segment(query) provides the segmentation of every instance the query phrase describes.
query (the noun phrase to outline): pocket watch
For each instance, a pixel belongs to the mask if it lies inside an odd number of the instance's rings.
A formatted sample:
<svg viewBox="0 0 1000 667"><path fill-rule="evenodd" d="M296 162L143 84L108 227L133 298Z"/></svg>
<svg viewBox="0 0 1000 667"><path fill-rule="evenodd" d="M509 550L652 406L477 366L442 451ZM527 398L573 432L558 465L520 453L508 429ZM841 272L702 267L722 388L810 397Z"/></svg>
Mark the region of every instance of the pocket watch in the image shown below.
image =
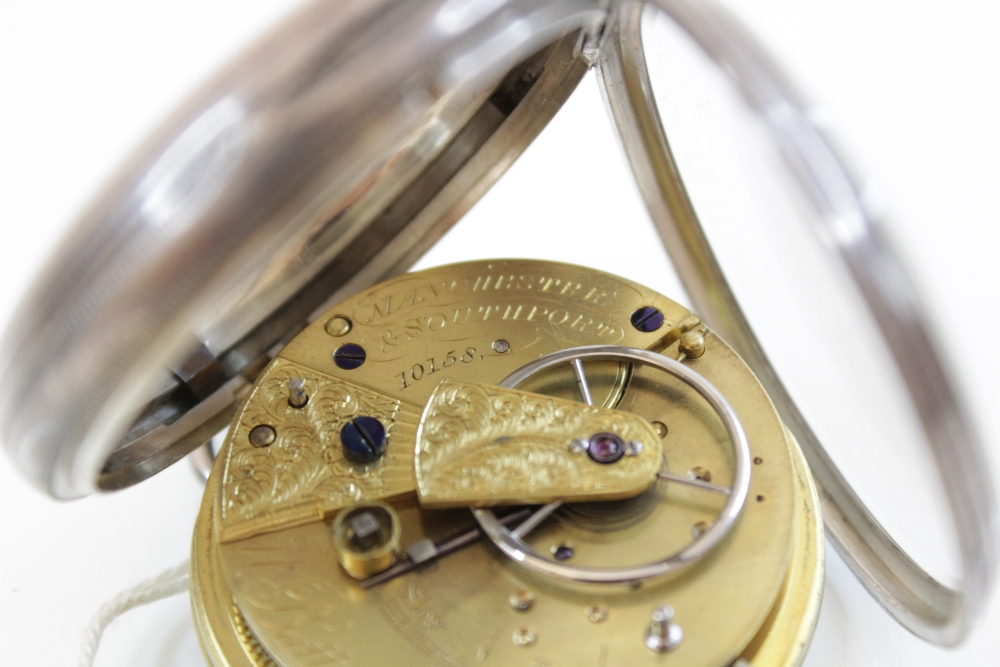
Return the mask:
<svg viewBox="0 0 1000 667"><path fill-rule="evenodd" d="M209 663L232 665L350 664L367 665L655 664L668 652L671 664L798 664L816 622L822 579L822 530L816 492L801 453L750 369L689 310L630 281L580 266L527 260L498 260L454 265L403 275L339 303L308 326L263 370L235 415L211 475L195 532L192 589L197 626Z"/></svg>
<svg viewBox="0 0 1000 667"><path fill-rule="evenodd" d="M59 499L125 488L176 462L228 425L195 527L190 588L199 637L209 665L560 665L796 665L804 657L820 610L824 530L870 593L906 628L930 642L951 645L963 639L983 605L995 562L997 512L983 454L930 336L919 302L854 177L770 60L730 16L710 2L654 1L733 77L775 141L892 352L937 460L955 521L964 579L955 587L939 583L898 546L846 482L764 354L700 226L658 116L641 47L642 3L589 0L483 2L363 0L304 7L227 68L153 137L85 215L23 304L5 337L0 419L5 446L25 476ZM479 261L405 273L532 142L590 67L594 67L651 216L695 305L694 311L627 279L584 267L534 260Z"/></svg>

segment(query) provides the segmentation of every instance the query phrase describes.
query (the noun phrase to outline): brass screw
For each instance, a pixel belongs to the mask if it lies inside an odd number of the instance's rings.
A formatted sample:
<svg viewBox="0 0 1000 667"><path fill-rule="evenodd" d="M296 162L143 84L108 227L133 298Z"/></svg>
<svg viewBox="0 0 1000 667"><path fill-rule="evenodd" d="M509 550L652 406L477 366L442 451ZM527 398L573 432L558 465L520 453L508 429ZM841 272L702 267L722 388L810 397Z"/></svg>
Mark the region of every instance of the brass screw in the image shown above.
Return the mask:
<svg viewBox="0 0 1000 667"><path fill-rule="evenodd" d="M652 421L651 424L657 433L657 435L661 438L665 437L668 432L668 428L663 422L659 421Z"/></svg>
<svg viewBox="0 0 1000 667"><path fill-rule="evenodd" d="M343 316L338 315L327 321L324 328L327 334L333 337L341 337L350 332L352 328L352 324L351 320Z"/></svg>
<svg viewBox="0 0 1000 667"><path fill-rule="evenodd" d="M706 350L706 343L704 333L697 331L690 331L683 334L680 339L679 348L681 352L685 354L687 358L696 359L703 355Z"/></svg>
<svg viewBox="0 0 1000 667"><path fill-rule="evenodd" d="M276 432L274 428L268 425L257 425L249 432L249 442L255 447L266 447L272 444L276 438Z"/></svg>

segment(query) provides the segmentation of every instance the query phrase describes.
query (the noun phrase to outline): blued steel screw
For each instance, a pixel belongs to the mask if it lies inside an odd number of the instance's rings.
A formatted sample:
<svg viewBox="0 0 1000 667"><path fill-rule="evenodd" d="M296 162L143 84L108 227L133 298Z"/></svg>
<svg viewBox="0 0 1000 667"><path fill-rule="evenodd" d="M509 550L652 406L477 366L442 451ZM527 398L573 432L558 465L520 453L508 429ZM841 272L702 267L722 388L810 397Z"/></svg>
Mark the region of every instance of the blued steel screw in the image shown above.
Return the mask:
<svg viewBox="0 0 1000 667"><path fill-rule="evenodd" d="M352 370L358 368L365 362L366 356L366 351L360 345L349 343L338 348L333 354L334 361L339 368L347 370Z"/></svg>
<svg viewBox="0 0 1000 667"><path fill-rule="evenodd" d="M343 450L345 457L354 463L363 464L371 463L379 459L386 451L387 439L385 428L379 420L368 416L358 416L343 426L340 433Z"/></svg>
<svg viewBox="0 0 1000 667"><path fill-rule="evenodd" d="M645 333L656 331L663 325L664 317L661 311L651 306L644 306L633 312L630 318L631 323L635 329Z"/></svg>

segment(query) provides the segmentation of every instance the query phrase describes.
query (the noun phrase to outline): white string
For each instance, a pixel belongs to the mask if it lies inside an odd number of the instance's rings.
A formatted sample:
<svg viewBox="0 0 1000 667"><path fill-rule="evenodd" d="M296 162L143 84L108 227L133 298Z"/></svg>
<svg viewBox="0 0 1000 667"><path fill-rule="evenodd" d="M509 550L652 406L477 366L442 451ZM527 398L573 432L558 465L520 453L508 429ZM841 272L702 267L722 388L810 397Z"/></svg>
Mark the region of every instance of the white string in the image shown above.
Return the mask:
<svg viewBox="0 0 1000 667"><path fill-rule="evenodd" d="M132 609L188 591L189 569L189 562L186 561L179 565L123 591L104 604L95 615L84 632L80 658L78 667L93 667L96 654L104 632L114 619Z"/></svg>

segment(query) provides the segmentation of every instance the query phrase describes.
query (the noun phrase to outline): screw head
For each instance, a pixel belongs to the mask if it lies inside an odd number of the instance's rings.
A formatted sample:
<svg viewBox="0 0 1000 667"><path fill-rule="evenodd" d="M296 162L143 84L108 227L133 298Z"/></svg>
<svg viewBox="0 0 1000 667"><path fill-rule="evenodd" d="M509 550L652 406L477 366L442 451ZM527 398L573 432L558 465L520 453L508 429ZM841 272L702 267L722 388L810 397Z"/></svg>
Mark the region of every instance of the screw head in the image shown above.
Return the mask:
<svg viewBox="0 0 1000 667"><path fill-rule="evenodd" d="M379 459L385 452L387 444L387 437L385 428L379 420L369 416L358 416L343 426L340 435L344 454L347 459L355 463L362 464L372 463Z"/></svg>
<svg viewBox="0 0 1000 667"><path fill-rule="evenodd" d="M357 344L349 343L338 348L333 354L334 361L339 368L347 370L352 370L361 366L366 361L366 352L364 348Z"/></svg>
<svg viewBox="0 0 1000 667"><path fill-rule="evenodd" d="M255 447L266 447L272 444L276 438L276 432L274 428L269 425L259 425L250 430L249 437L250 443Z"/></svg>
<svg viewBox="0 0 1000 667"><path fill-rule="evenodd" d="M508 352L510 348L510 345L508 341L504 339L499 339L494 341L492 345L492 349L496 352L502 354Z"/></svg>
<svg viewBox="0 0 1000 667"><path fill-rule="evenodd" d="M612 433L598 433L590 437L588 443L587 452L590 458L596 462L604 464L608 464L616 462L624 456L626 451L626 444L622 438Z"/></svg>
<svg viewBox="0 0 1000 667"><path fill-rule="evenodd" d="M651 306L643 306L632 313L630 320L634 328L641 332L648 333L658 330L663 325L664 317L661 311Z"/></svg>
<svg viewBox="0 0 1000 667"><path fill-rule="evenodd" d="M608 615L608 610L606 606L602 605L595 605L587 608L586 613L588 620L595 623L600 623L606 620Z"/></svg>
<svg viewBox="0 0 1000 667"><path fill-rule="evenodd" d="M697 331L690 331L682 334L679 344L679 348L689 359L697 359L705 353L706 349L706 343L704 333Z"/></svg>
<svg viewBox="0 0 1000 667"><path fill-rule="evenodd" d="M523 612L530 610L535 601L535 597L532 592L525 590L520 590L510 595L508 601L512 609Z"/></svg>
<svg viewBox="0 0 1000 667"><path fill-rule="evenodd" d="M341 337L350 332L352 328L352 324L351 320L343 316L338 315L333 317L327 321L324 327L327 334L333 337Z"/></svg>

